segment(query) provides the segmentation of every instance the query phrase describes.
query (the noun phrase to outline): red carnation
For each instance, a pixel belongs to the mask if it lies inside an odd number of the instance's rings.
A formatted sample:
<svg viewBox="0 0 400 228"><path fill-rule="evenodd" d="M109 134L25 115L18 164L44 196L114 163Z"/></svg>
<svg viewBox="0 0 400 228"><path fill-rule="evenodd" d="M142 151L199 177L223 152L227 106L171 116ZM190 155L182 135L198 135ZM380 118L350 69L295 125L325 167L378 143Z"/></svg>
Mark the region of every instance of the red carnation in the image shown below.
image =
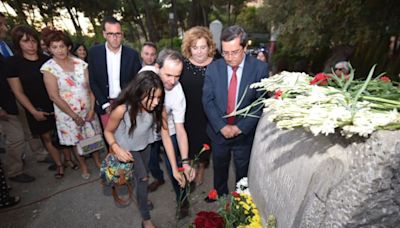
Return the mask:
<svg viewBox="0 0 400 228"><path fill-rule="evenodd" d="M224 226L224 221L222 217L218 214L215 212L211 211L207 212L206 211L202 211L198 213L197 212L194 222L195 227L198 228L223 228Z"/></svg>
<svg viewBox="0 0 400 228"><path fill-rule="evenodd" d="M216 190L217 189L212 189L208 194L208 198L212 200L217 200L218 196L218 194Z"/></svg>
<svg viewBox="0 0 400 228"><path fill-rule="evenodd" d="M383 76L379 78L380 80L387 83L391 82L391 79L387 76Z"/></svg>
<svg viewBox="0 0 400 228"><path fill-rule="evenodd" d="M330 77L330 76L324 73L318 73L310 83L312 85L316 84L319 85L326 85L328 84L328 80Z"/></svg>
<svg viewBox="0 0 400 228"><path fill-rule="evenodd" d="M275 91L274 96L275 99L279 99L281 97L282 93L283 92L279 89Z"/></svg>
<svg viewBox="0 0 400 228"><path fill-rule="evenodd" d="M210 150L210 146L207 144L203 144L203 150L205 151Z"/></svg>
<svg viewBox="0 0 400 228"><path fill-rule="evenodd" d="M186 170L182 167L179 167L178 170L178 172L184 172Z"/></svg>
<svg viewBox="0 0 400 228"><path fill-rule="evenodd" d="M240 198L240 194L236 192L232 192L231 195L235 198Z"/></svg>

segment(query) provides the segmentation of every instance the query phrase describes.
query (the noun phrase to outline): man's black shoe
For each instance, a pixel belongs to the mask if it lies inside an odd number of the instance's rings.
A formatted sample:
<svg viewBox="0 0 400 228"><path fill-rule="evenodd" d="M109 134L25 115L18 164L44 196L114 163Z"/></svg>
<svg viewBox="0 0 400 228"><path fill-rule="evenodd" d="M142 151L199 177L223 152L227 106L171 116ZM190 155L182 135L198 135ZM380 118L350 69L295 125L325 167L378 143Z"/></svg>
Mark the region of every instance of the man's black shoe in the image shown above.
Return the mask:
<svg viewBox="0 0 400 228"><path fill-rule="evenodd" d="M211 199L207 196L204 200L205 202L210 203L216 202L218 200L212 199Z"/></svg>
<svg viewBox="0 0 400 228"><path fill-rule="evenodd" d="M164 184L165 182L165 180L157 180L153 181L148 187L148 191L150 192L153 192L157 190L159 187L160 186Z"/></svg>
<svg viewBox="0 0 400 228"><path fill-rule="evenodd" d="M10 180L15 182L26 183L34 181L35 179L34 177L27 174L25 174L23 173L13 177L9 177Z"/></svg>

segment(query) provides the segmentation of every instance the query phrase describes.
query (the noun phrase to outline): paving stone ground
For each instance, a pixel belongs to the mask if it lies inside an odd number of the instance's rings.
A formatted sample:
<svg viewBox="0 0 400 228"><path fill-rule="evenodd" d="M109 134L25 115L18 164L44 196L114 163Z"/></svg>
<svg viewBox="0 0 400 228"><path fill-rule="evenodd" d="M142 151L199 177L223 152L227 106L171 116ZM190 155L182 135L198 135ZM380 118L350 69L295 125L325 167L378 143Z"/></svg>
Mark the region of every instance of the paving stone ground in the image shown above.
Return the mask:
<svg viewBox="0 0 400 228"><path fill-rule="evenodd" d="M95 167L92 159L87 160L92 175L89 180L82 179L79 171L66 169L64 178L60 180L54 178L54 171L47 171L48 164L38 163L33 160L31 155L27 155L25 167L28 173L36 177L35 182L23 184L8 181L8 184L12 187L11 194L21 196L22 200L18 205L8 209L0 209L0 228L75 228L79 227L86 228L94 227L99 228L132 228L141 227L141 218L134 202L127 206L116 205L113 200L110 189L102 187L98 178L99 172ZM218 203L207 204L203 200L212 186L212 166L206 170L205 182L194 191L191 196L191 203L190 216L179 221L175 220L175 196L170 181L166 177L166 183L156 191L148 195L153 204L154 208L151 212L152 219L156 226L160 228L187 227L193 222L196 213L203 210L214 210L218 209ZM231 171L230 185L232 190L234 185ZM4 162L4 154L0 154L0 158Z"/></svg>

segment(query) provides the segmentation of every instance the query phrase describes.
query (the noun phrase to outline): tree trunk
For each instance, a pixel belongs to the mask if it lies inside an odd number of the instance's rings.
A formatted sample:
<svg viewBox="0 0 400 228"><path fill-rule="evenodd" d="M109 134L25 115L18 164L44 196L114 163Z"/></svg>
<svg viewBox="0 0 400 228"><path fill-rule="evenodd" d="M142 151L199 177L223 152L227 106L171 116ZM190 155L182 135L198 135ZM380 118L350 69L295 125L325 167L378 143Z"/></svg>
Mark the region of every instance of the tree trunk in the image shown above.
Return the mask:
<svg viewBox="0 0 400 228"><path fill-rule="evenodd" d="M127 1L129 4L131 6L134 17L134 22L139 26L142 31L143 36L144 35L146 40L148 40L148 34L145 27L143 22L141 18L140 17L140 13L138 8L134 0L127 0Z"/></svg>
<svg viewBox="0 0 400 228"><path fill-rule="evenodd" d="M145 13L146 18L146 22L147 30L149 35L150 41L155 42L156 42L160 39L159 38L158 34L155 28L155 24L152 15L153 15L153 11L146 0L143 1Z"/></svg>
<svg viewBox="0 0 400 228"><path fill-rule="evenodd" d="M228 23L226 24L231 25L231 18L230 20L231 14L231 1L228 1L228 5L227 9L228 13L227 11L228 15Z"/></svg>
<svg viewBox="0 0 400 228"><path fill-rule="evenodd" d="M172 34L171 32L172 37L173 37L177 36L178 32L177 34L177 22L178 20L177 15L178 17L177 13L177 9L176 0L171 0L172 10L172 14L173 12L174 17L172 21L172 26L171 30Z"/></svg>
<svg viewBox="0 0 400 228"><path fill-rule="evenodd" d="M43 8L43 2L41 1L36 1L38 0L34 1L36 2L36 6L38 7L39 11L39 13L43 19L43 23L44 22L47 27L49 23L51 19L50 20L50 15L47 14L48 11Z"/></svg>
<svg viewBox="0 0 400 228"><path fill-rule="evenodd" d="M22 24L29 24L27 20L27 17L23 8L22 3L21 1L17 0L13 1L4 1L7 3L12 7L17 14L18 22Z"/></svg>
<svg viewBox="0 0 400 228"><path fill-rule="evenodd" d="M76 31L76 35L79 37L82 37L82 29L79 23L78 17L77 13L76 15L73 13L71 8L67 7L66 8L70 16L72 22Z"/></svg>
<svg viewBox="0 0 400 228"><path fill-rule="evenodd" d="M91 16L88 17L91 24L93 28L93 32L95 33L95 36L101 35L102 31L102 29L97 26L96 23L95 18Z"/></svg>

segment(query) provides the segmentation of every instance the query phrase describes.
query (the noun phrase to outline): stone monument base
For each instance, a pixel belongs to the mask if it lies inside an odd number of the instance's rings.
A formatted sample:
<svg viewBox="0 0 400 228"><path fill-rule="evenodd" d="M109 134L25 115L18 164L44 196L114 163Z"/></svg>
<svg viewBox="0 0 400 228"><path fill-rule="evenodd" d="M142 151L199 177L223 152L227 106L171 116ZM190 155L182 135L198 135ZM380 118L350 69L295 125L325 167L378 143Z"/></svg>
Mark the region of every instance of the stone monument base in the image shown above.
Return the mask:
<svg viewBox="0 0 400 228"><path fill-rule="evenodd" d="M368 139L356 137L347 140L339 134L324 136L314 136L303 129L287 130L280 130L263 115L258 124L253 146L249 171L249 185L251 193L264 221L270 213L277 217L277 228L295 228L302 227L306 228L321 227L400 227L400 131L378 131L372 134Z"/></svg>

